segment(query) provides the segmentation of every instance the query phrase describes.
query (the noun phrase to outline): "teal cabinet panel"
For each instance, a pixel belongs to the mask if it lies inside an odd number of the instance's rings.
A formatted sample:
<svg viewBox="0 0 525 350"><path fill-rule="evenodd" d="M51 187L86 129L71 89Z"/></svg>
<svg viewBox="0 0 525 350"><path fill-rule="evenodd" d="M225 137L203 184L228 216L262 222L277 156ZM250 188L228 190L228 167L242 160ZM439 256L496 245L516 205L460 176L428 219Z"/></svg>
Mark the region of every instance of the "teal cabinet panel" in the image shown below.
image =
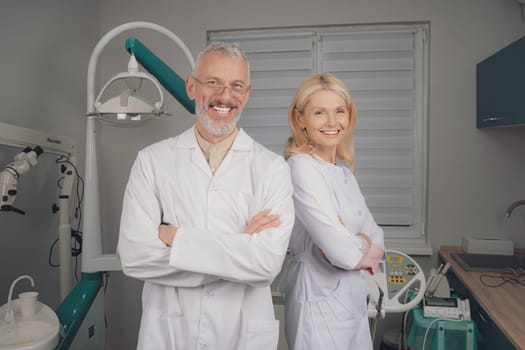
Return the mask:
<svg viewBox="0 0 525 350"><path fill-rule="evenodd" d="M514 42L477 64L476 69L476 122L477 128L497 127L508 126L525 126L525 36Z"/></svg>
<svg viewBox="0 0 525 350"><path fill-rule="evenodd" d="M447 278L453 291L455 292L463 298L469 299L470 304L471 318L475 323L479 333L478 346L478 350L517 350L500 329L471 294L454 273L449 271L447 274Z"/></svg>

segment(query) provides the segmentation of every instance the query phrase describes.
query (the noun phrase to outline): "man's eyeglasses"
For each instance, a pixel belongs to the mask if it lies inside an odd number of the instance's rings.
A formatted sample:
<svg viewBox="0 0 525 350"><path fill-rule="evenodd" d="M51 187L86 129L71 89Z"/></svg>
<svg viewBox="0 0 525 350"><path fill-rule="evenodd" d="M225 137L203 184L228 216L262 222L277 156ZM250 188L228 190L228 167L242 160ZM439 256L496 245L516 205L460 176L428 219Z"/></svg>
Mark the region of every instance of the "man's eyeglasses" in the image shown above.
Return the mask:
<svg viewBox="0 0 525 350"><path fill-rule="evenodd" d="M192 78L206 89L216 94L222 94L226 88L229 88L230 94L234 97L238 97L238 98L243 96L247 93L249 86L247 86L242 82L237 82L231 83L227 85L222 81L215 79L209 79L204 82L192 75Z"/></svg>

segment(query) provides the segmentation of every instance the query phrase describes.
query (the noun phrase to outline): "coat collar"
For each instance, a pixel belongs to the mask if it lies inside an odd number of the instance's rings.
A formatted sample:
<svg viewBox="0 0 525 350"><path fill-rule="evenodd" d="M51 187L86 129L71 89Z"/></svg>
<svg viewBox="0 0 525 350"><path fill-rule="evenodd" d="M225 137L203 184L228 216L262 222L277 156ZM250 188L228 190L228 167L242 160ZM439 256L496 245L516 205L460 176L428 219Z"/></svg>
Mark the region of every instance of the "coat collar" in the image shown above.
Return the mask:
<svg viewBox="0 0 525 350"><path fill-rule="evenodd" d="M191 127L179 135L177 143L175 147L180 148L185 148L189 149L194 148L199 148L199 146L195 134L195 126ZM237 135L231 147L231 151L249 151L252 147L253 143L253 139L245 133L243 129L239 128Z"/></svg>

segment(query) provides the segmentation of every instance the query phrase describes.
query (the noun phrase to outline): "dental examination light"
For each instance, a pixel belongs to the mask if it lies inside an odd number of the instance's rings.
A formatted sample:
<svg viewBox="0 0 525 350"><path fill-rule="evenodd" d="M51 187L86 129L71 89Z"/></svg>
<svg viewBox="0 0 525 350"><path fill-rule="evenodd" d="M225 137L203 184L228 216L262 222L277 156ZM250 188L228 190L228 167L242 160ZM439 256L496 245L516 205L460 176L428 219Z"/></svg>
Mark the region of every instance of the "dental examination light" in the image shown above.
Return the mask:
<svg viewBox="0 0 525 350"><path fill-rule="evenodd" d="M114 124L119 126L132 125L136 125L154 118L169 115L163 111L163 103L164 99L162 91L159 84L149 75L138 70L138 64L134 54L132 54L129 60L127 72L117 74L102 88L95 102L95 113L102 120L110 124ZM144 82L149 82L155 87L158 94L158 100L152 103L137 94ZM104 102L101 102L101 98L109 87L122 80L127 88L118 95L111 98Z"/></svg>
<svg viewBox="0 0 525 350"><path fill-rule="evenodd" d="M89 60L87 76L86 150L85 177L85 193L83 211L83 242L81 266L81 279L73 290L57 309L57 314L64 331L56 350L69 349L70 345L76 348L103 349L105 345L105 327L103 277L107 272L121 270L120 260L116 254L103 254L97 155L97 120L116 126L126 126L141 125L146 121L168 114L163 111L164 99L158 81L191 113L194 108L193 101L188 100L183 80L148 49L136 39L132 39L129 46L126 42L126 49L130 55L127 72L118 74L105 84L95 99L95 76L99 56L108 43L118 35L126 31L136 29L150 29L168 37L182 50L192 70L195 63L190 51L181 39L164 27L148 22L131 22L117 26L104 35L95 46ZM152 103L138 94L146 84L152 85L158 96ZM104 95L108 95L119 85L124 88L113 97L105 99ZM139 72L138 63L142 64L152 75Z"/></svg>
<svg viewBox="0 0 525 350"><path fill-rule="evenodd" d="M109 119L114 120L116 124L120 125L119 119L131 123L138 121L135 117L144 114L150 116L164 114L161 110L163 100L162 96L153 106L148 106L135 94L140 84L139 80L155 81L144 73L138 75L138 68L136 67L135 54L131 55L130 64L127 72L112 78L109 83L105 85L101 92L114 81L121 79L127 80L126 89L115 97L103 103L95 99L95 76L99 55L108 43L119 34L132 29L150 29L161 33L170 38L183 52L193 70L194 61L189 50L182 40L166 28L149 22L130 22L114 28L101 38L95 47L89 60L87 76L86 161L85 192L84 212L85 218L83 222L84 242L84 249L82 259L82 272L114 271L122 269L117 255L102 255L101 236L100 207L96 139L97 119ZM153 82L159 92L158 82ZM132 111L132 107L138 108Z"/></svg>

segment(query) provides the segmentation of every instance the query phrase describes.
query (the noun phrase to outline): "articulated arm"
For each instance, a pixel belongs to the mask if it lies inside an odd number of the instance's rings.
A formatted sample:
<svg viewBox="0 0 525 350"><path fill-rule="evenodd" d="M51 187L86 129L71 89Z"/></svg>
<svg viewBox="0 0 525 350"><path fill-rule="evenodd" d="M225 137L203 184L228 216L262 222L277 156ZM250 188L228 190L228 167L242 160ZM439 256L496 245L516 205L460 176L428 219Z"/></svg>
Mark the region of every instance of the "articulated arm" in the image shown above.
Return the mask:
<svg viewBox="0 0 525 350"><path fill-rule="evenodd" d="M185 86L185 81L139 40L135 38L128 38L125 43L127 51L131 54L134 54L138 62L151 74L156 77L162 86L184 107L192 114L195 114L195 102L187 96Z"/></svg>

